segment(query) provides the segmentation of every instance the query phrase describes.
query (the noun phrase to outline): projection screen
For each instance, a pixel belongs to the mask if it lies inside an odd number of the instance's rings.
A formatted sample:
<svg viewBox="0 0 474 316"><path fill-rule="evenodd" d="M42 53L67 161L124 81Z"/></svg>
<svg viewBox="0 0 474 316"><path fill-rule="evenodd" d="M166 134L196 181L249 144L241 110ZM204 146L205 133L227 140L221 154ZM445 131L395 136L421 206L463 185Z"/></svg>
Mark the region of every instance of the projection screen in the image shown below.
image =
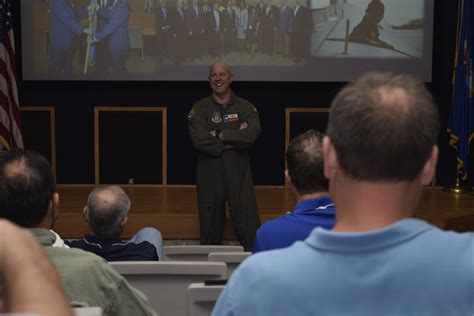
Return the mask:
<svg viewBox="0 0 474 316"><path fill-rule="evenodd" d="M351 81L363 72L375 70L411 73L426 81L431 81L431 74L434 0L174 0L21 0L21 31L23 80L120 80L189 81L206 80L209 65L220 59L231 65L238 81Z"/></svg>

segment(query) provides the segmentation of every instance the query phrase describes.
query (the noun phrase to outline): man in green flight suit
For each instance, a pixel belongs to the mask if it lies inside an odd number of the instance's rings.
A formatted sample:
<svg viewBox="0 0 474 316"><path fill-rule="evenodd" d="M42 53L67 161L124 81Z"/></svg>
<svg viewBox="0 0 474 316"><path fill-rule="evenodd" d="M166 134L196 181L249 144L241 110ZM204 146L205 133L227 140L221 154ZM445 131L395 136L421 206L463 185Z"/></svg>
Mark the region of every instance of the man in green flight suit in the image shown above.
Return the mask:
<svg viewBox="0 0 474 316"><path fill-rule="evenodd" d="M222 62L217 62L211 66L209 73L209 82L212 90L212 94L194 104L188 115L188 121L190 134L193 145L199 153L196 178L199 215L201 244L222 244L226 213L224 202L228 202L233 223L239 241L246 251L251 251L256 231L260 225L260 221L253 186L248 150L255 142L261 131L258 113L255 107L250 102L235 95L230 88L233 76L229 66Z"/></svg>

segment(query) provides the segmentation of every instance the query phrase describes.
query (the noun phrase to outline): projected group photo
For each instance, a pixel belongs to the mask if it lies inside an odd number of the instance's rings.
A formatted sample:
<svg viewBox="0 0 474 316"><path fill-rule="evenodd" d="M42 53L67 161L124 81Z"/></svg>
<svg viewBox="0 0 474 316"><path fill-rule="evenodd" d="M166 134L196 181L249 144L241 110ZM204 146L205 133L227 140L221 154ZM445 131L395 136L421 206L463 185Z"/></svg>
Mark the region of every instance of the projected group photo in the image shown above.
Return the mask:
<svg viewBox="0 0 474 316"><path fill-rule="evenodd" d="M47 52L48 73L52 78L73 73L118 73L159 71L159 65L166 64L208 65L217 58L223 58L229 63L237 65L289 65L303 62L309 55L309 41L313 25L310 13L304 0L277 0L280 5L275 5L269 0L254 1L236 0L189 0L111 0L101 1L37 0L37 10L32 10L36 21L44 20L47 27L42 33L49 32L49 43L43 43ZM38 65L46 65L38 57ZM73 56L64 56L71 52ZM37 71L46 71L45 67ZM38 24L35 29L41 28ZM58 46L62 51L58 52ZM78 55L75 61L74 55Z"/></svg>
<svg viewBox="0 0 474 316"><path fill-rule="evenodd" d="M425 72L430 61L429 51L432 31L432 11L427 9L427 3L432 6L432 0L22 0L21 7L24 17L22 27L23 57L23 75L25 80L205 80L207 67L217 60L223 60L239 71L239 79L253 81L319 81L350 80L363 70L361 65L381 66L381 70L406 68L410 72ZM347 65L352 59L357 59L357 64ZM421 77L428 77L431 73L421 73Z"/></svg>

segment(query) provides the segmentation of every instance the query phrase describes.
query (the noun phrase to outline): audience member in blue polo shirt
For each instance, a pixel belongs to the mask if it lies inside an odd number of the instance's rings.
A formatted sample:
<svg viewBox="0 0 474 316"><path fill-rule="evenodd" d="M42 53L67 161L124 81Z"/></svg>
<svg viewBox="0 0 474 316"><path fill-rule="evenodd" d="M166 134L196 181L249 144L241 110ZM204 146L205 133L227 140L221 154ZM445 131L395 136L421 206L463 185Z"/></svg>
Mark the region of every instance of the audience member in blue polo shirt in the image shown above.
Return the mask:
<svg viewBox="0 0 474 316"><path fill-rule="evenodd" d="M68 242L69 247L79 248L96 254L109 261L154 261L163 259L163 243L161 234L157 229L148 227L142 229L131 238L128 242L124 243L120 238L128 218L128 213L131 203L126 193L118 186L106 186L94 189L90 194L88 198L87 205L83 211L84 218L90 227L91 233L85 235L84 239Z"/></svg>
<svg viewBox="0 0 474 316"><path fill-rule="evenodd" d="M315 228L304 241L297 241L290 247L257 253L248 258L236 269L215 305L212 315L348 315L355 316L378 315L440 315L474 315L474 234L443 231L421 220L413 218L424 186L430 183L435 172L438 154L437 141L439 122L437 107L423 83L410 76L371 73L363 76L347 86L337 95L331 107L327 132L323 141L324 173L329 180L329 189L337 210L336 223L332 230Z"/></svg>
<svg viewBox="0 0 474 316"><path fill-rule="evenodd" d="M293 139L290 143L286 152L287 168L285 176L295 194L298 201L293 211L265 223L258 229L253 247L253 253L268 250L287 247L299 240L304 240L315 227L330 229L334 226L335 216L334 205L328 193L328 180L324 177L322 148L323 134L313 130L309 130Z"/></svg>

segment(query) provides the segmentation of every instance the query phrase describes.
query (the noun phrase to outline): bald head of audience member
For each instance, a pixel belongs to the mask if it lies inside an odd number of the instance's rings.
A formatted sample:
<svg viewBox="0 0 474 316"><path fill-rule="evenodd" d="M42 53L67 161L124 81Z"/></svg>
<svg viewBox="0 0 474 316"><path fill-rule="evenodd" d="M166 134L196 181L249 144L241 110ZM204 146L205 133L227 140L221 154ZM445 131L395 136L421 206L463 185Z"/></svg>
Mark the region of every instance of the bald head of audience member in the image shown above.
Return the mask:
<svg viewBox="0 0 474 316"><path fill-rule="evenodd" d="M297 195L298 200L303 199L307 196L319 193L326 195L328 190L328 180L325 178L323 168L323 159L322 144L324 135L314 130L311 130L299 135L292 140L289 145L286 152L287 169L285 172L285 176Z"/></svg>
<svg viewBox="0 0 474 316"><path fill-rule="evenodd" d="M41 155L33 151L13 150L0 152L0 217L5 218L20 226L27 228L52 228L58 214L59 196L55 191L55 182L49 162Z"/></svg>
<svg viewBox="0 0 474 316"><path fill-rule="evenodd" d="M91 231L94 235L113 237L120 237L123 231L125 225L128 219L128 214L131 204L130 199L120 186L111 186L98 187L89 194L87 205L83 211L84 218L89 224Z"/></svg>
<svg viewBox="0 0 474 316"><path fill-rule="evenodd" d="M347 86L337 95L331 107L327 132L323 145L325 165L324 172L330 183L330 192L333 196L337 211L337 218L334 230L366 230L384 226L406 217L412 216L418 203L423 185L429 184L434 174L438 155L437 138L439 127L438 112L433 100L423 83L408 75L395 75L380 73L368 73Z"/></svg>

